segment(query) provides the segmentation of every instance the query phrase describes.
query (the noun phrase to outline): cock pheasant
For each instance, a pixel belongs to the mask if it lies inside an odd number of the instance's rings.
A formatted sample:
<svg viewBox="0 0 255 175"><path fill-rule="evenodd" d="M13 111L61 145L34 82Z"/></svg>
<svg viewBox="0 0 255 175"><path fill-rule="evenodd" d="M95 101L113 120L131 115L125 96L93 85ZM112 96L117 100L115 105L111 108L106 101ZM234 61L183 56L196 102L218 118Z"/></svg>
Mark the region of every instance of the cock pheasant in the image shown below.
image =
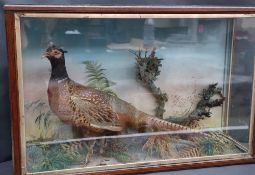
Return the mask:
<svg viewBox="0 0 255 175"><path fill-rule="evenodd" d="M57 115L59 119L66 123L70 124L74 127L81 128L91 135L88 136L95 136L113 134L119 134L130 128L137 130L138 132L153 131L168 131L189 130L189 127L184 126L163 120L143 112L139 110L129 103L117 97L102 91L97 90L93 88L82 85L69 78L65 64L65 55L66 51L53 45L47 49L44 56L47 57L51 64L51 74L48 86L48 99L51 110ZM88 151L85 162L87 163L89 158L93 153L93 148L95 141L88 147ZM212 138L209 133L196 133L192 136L204 137L208 137ZM218 137L218 141L225 138L228 140L233 140L229 136ZM223 99L220 104L225 100Z"/></svg>
<svg viewBox="0 0 255 175"><path fill-rule="evenodd" d="M155 131L170 130L168 131L184 130L188 129L187 127L162 120L141 111L137 109L129 103L117 97L90 87L83 86L69 78L65 64L65 55L66 51L53 45L48 48L44 56L47 57L51 64L51 74L48 86L48 99L51 110L59 117L59 119L76 127L83 128L97 135L103 135L109 132L115 134L125 131L128 128L133 128L140 132L144 131L148 129L151 131Z"/></svg>

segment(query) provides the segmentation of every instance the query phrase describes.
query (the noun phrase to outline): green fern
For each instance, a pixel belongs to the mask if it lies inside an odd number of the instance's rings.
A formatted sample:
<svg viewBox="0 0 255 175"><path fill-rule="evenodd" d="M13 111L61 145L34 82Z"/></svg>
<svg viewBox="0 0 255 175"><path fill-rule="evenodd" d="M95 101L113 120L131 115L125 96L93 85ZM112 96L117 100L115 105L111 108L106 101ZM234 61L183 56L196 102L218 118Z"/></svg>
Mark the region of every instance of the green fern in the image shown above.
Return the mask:
<svg viewBox="0 0 255 175"><path fill-rule="evenodd" d="M26 151L27 149L27 167L29 172L37 172L55 170L63 169L71 167L73 165L78 164L83 161L85 152L86 152L85 148L81 147L77 148L73 148L75 147L79 144L78 146L82 143L63 143L61 144L51 145L47 144L39 145L28 145Z"/></svg>
<svg viewBox="0 0 255 175"><path fill-rule="evenodd" d="M232 141L231 137L230 137L226 134L220 131L213 131L215 132L211 132L205 133L208 135L207 136L200 138L198 138L195 140L198 144L196 148L198 154L200 155L189 154L192 153L190 152L195 153L194 150L191 149L187 152L189 156L185 156L188 157L194 156L193 157L203 156L220 155L230 153L239 153L243 151L244 150L239 149L235 142Z"/></svg>
<svg viewBox="0 0 255 175"><path fill-rule="evenodd" d="M113 152L115 151L109 151L108 155L111 157L113 157L118 161L122 163L126 163L134 161L133 160L133 158L127 153L129 152L123 152L119 151Z"/></svg>
<svg viewBox="0 0 255 175"><path fill-rule="evenodd" d="M42 141L49 140L50 140L55 137L55 132L54 131L52 135L50 129L55 125L53 118L53 114L51 110L48 108L50 108L47 103L40 99L25 104L25 112L27 115L31 115L35 116L34 123L37 127L40 133L35 135L29 135L34 139L29 141L34 142Z"/></svg>
<svg viewBox="0 0 255 175"><path fill-rule="evenodd" d="M117 96L116 95L113 91L112 91L110 87L111 87L117 83L115 83L109 80L106 76L104 72L107 69L103 69L101 64L98 63L93 61L85 61L83 62L82 62L85 66L88 79L87 84L90 87L92 87L99 90L103 91L111 95Z"/></svg>
<svg viewBox="0 0 255 175"><path fill-rule="evenodd" d="M40 100L33 101L24 105L25 107L26 112L30 111L29 110L33 112L34 115L36 115L35 124L39 127L37 128L42 129L41 127L45 127L43 128L48 129L50 124L50 118L52 114L53 113L49 110L47 109L49 108L46 104L46 103L39 99Z"/></svg>

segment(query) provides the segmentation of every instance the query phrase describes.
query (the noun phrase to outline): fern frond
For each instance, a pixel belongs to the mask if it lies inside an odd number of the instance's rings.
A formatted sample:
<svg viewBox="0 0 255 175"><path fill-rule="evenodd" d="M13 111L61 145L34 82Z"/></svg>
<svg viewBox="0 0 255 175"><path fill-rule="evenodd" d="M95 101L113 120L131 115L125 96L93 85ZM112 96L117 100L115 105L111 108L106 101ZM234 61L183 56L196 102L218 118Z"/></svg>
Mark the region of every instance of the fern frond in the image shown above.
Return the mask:
<svg viewBox="0 0 255 175"><path fill-rule="evenodd" d="M87 76L88 77L87 84L89 87L93 87L94 88L105 92L111 95L117 96L116 95L110 88L112 86L116 84L115 82L111 81L107 78L105 73L103 72L107 69L102 68L102 65L94 61L83 61L82 63L85 65Z"/></svg>

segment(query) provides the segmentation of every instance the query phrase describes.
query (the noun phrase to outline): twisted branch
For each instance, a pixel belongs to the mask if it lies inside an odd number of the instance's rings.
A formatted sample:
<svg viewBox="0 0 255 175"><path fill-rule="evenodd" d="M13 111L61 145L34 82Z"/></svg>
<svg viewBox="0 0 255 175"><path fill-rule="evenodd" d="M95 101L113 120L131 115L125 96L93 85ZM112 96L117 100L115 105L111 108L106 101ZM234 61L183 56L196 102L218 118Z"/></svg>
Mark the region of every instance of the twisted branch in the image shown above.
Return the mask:
<svg viewBox="0 0 255 175"><path fill-rule="evenodd" d="M151 52L149 56L147 56L147 52L146 50L143 57L142 55L142 51L140 50L137 52L130 50L130 52L136 56L137 72L137 79L150 91L151 91L156 100L157 106L155 110L156 116L157 117L163 119L163 115L165 111L164 106L165 108L165 104L168 100L168 97L166 93L162 92L160 88L155 85L154 82L160 74L160 70L158 69L162 66L161 61L164 60L155 56L156 53L154 48Z"/></svg>

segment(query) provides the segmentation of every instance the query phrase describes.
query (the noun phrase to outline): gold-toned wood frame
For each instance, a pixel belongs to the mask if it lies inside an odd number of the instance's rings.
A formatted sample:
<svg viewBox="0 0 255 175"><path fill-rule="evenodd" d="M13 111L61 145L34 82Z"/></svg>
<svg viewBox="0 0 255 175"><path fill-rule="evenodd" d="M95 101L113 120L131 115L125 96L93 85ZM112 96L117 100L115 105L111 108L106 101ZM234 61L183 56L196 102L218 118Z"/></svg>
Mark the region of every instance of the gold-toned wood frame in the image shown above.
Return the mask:
<svg viewBox="0 0 255 175"><path fill-rule="evenodd" d="M122 18L136 18L140 17L159 18L212 18L255 17L255 8L251 7L174 7L152 6L36 6L16 5L14 6L5 6L5 12L8 56L9 72L11 109L12 123L13 158L14 172L15 175L26 174L25 160L25 156L24 152L25 148L24 139L24 110L21 104L23 104L23 96L21 88L22 86L22 69L20 68L21 62L21 45L20 38L15 34L20 31L19 26L19 19L21 16L28 17L48 17L59 18L63 17L74 18L107 18L111 17ZM61 170L52 172L35 173L38 174L119 174L138 173L182 169L225 165L236 164L255 163L255 146L254 111L255 93L254 95L255 86L253 80L252 107L250 128L250 135L249 152L244 154L215 156L209 156L198 158L192 158L192 161L185 159L180 160L176 159L137 163L131 163L123 165L115 165L104 167L104 166L95 168L95 167Z"/></svg>

